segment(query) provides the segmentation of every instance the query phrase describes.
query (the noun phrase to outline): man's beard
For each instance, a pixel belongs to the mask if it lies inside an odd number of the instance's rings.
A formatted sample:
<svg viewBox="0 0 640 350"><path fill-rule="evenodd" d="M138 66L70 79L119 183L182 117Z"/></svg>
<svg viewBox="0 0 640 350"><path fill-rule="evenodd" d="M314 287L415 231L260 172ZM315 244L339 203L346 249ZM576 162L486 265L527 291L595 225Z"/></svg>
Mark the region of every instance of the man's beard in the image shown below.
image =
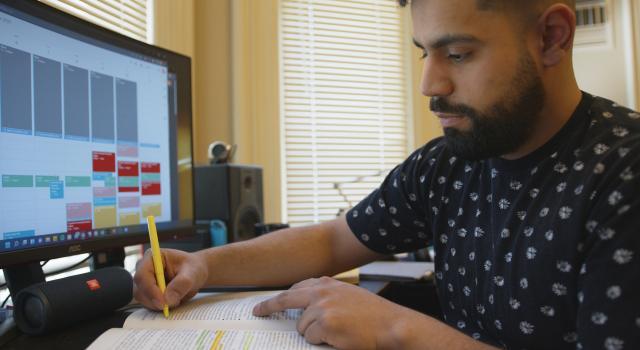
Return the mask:
<svg viewBox="0 0 640 350"><path fill-rule="evenodd" d="M442 97L435 97L430 100L431 111L462 115L468 117L471 121L471 128L467 131L461 131L454 128L444 128L445 141L450 150L457 156L469 160L477 160L504 155L516 150L526 142L530 137L545 100L543 84L537 72L532 58L527 51L523 50L523 54L518 64L518 69L510 86L507 90L507 95L488 109L485 114L466 105L458 104L451 104Z"/></svg>

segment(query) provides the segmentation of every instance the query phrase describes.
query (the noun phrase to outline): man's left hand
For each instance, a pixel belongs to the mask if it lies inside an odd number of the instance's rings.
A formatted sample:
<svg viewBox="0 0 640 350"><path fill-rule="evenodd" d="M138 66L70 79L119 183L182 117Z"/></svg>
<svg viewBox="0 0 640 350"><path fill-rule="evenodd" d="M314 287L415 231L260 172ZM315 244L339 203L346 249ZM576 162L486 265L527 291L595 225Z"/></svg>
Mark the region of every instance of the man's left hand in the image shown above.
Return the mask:
<svg viewBox="0 0 640 350"><path fill-rule="evenodd" d="M357 349L362 348L370 349L377 348L395 348L392 335L394 327L394 321L409 310L374 294L360 287L326 277L305 280L294 285L288 290L274 297L256 305L253 310L254 316L265 316L287 309L304 309L303 313L297 324L297 330L309 343L316 344L325 343L337 348Z"/></svg>

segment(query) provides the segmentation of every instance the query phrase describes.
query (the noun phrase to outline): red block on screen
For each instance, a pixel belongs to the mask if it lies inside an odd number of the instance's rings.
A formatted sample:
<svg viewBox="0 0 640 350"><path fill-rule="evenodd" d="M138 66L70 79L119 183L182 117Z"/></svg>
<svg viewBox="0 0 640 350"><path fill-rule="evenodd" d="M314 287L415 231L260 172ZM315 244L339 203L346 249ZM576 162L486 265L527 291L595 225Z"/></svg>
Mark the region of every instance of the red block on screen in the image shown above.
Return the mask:
<svg viewBox="0 0 640 350"><path fill-rule="evenodd" d="M161 187L160 183L156 182L143 182L142 185L142 195L160 195L161 193Z"/></svg>
<svg viewBox="0 0 640 350"><path fill-rule="evenodd" d="M118 190L120 192L138 192L139 190L139 188L137 187L119 187Z"/></svg>
<svg viewBox="0 0 640 350"><path fill-rule="evenodd" d="M144 173L160 173L160 163L150 163L142 162L141 165L141 172Z"/></svg>
<svg viewBox="0 0 640 350"><path fill-rule="evenodd" d="M115 172L115 153L93 151L93 172Z"/></svg>
<svg viewBox="0 0 640 350"><path fill-rule="evenodd" d="M139 174L138 162L123 161L119 161L118 164L118 175L121 176L138 176Z"/></svg>
<svg viewBox="0 0 640 350"><path fill-rule="evenodd" d="M90 231L92 228L92 221L90 220L85 220L83 221L67 222L67 232L71 233L78 232Z"/></svg>

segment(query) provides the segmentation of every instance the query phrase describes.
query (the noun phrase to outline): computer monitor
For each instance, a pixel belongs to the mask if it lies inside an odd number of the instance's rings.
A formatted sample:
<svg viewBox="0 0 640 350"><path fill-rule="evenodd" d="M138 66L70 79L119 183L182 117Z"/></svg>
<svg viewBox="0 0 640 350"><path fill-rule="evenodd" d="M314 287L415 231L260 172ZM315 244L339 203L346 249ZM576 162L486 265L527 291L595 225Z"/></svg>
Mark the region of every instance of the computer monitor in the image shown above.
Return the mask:
<svg viewBox="0 0 640 350"><path fill-rule="evenodd" d="M191 65L188 57L137 41L96 26L36 1L0 0L0 266L4 271L12 294L19 288L44 279L39 261L63 256L114 249L122 252L122 247L148 241L146 216L155 215L160 237L191 235L194 227L193 208L191 97Z"/></svg>

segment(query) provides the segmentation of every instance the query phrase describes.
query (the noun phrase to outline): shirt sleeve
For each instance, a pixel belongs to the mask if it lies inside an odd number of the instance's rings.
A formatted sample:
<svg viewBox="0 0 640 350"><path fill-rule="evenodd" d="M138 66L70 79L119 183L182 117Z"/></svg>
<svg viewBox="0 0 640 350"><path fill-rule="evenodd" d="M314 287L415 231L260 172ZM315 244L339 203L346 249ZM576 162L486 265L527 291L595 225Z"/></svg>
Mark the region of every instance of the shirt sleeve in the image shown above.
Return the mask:
<svg viewBox="0 0 640 350"><path fill-rule="evenodd" d="M577 328L578 348L615 350L630 349L640 349L640 157L636 156L635 162L630 163L620 161L615 171L610 172L611 176L601 182L607 185L591 195L595 205L585 225L588 237L580 250L584 250L585 261L578 275L578 303Z"/></svg>
<svg viewBox="0 0 640 350"><path fill-rule="evenodd" d="M426 159L433 156L440 147L438 138L413 153L406 160L391 171L380 186L347 213L347 222L351 230L363 244L373 251L384 254L392 254L417 250L426 247L432 236L426 219L425 210L427 200L424 188L428 182L429 170Z"/></svg>

